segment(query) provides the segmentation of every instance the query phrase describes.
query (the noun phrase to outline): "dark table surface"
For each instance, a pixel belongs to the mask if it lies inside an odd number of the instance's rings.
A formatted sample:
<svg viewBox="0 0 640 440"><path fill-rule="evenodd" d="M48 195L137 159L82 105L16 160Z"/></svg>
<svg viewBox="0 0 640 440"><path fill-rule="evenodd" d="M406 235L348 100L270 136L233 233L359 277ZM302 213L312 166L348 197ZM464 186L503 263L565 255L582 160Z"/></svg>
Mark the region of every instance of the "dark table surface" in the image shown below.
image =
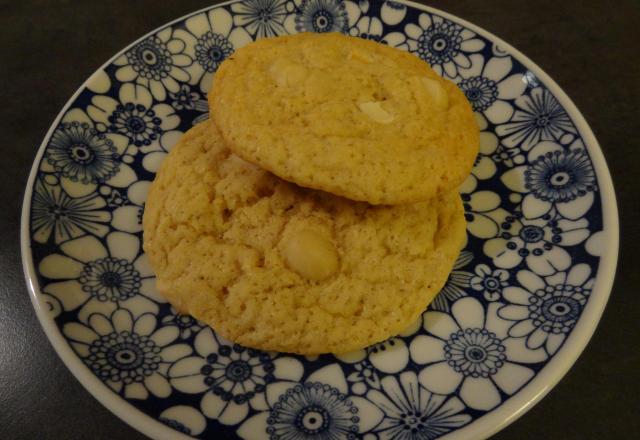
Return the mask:
<svg viewBox="0 0 640 440"><path fill-rule="evenodd" d="M493 438L500 439L539 439L632 438L640 432L638 412L640 387L640 356L637 317L640 312L640 266L638 262L640 235L639 179L640 155L638 105L640 101L640 4L639 0L601 1L558 0L530 1L519 0L430 1L430 5L458 15L498 35L529 56L559 83L586 117L604 151L617 190L621 227L621 247L619 267L611 299L593 339L566 377L533 409ZM145 439L101 406L74 378L53 351L32 310L22 274L19 247L20 205L29 170L38 146L61 107L88 76L116 52L145 33L169 21L212 3L200 0L160 1L155 0L105 1L40 0L0 1L0 104L2 130L0 178L0 439Z"/></svg>

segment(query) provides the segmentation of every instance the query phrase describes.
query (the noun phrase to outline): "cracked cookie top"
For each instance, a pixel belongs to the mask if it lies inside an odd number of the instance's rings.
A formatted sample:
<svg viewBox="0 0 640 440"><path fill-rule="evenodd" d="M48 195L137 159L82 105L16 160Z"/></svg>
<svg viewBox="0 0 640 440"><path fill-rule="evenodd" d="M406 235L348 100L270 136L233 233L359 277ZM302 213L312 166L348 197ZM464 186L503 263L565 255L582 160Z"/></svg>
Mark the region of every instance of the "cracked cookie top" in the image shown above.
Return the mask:
<svg viewBox="0 0 640 440"><path fill-rule="evenodd" d="M397 334L421 314L445 282L464 239L465 223L459 195L454 192L426 202L392 206L376 206L297 186L245 161L228 150L214 125L207 121L191 129L174 147L162 165L150 190L144 213L144 248L156 273L158 290L177 308L212 326L220 334L238 343L255 348L307 354L346 352L378 342Z"/></svg>

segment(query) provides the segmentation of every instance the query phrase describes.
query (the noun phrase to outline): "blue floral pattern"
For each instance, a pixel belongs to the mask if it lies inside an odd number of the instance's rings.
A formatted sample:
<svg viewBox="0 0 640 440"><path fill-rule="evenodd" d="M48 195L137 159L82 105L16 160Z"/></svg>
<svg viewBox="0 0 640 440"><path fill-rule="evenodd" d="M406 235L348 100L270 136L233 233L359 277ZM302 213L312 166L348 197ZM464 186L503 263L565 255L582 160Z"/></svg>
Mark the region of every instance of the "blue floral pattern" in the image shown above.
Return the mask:
<svg viewBox="0 0 640 440"><path fill-rule="evenodd" d="M517 276L520 286L505 289L505 297L512 303L504 306L498 313L502 317L518 323L509 329L509 335L526 338L527 347L538 348L544 345L548 353L554 354L575 325L591 293L595 281L591 277L591 269L585 264L578 264L566 272L559 272L551 276L543 278L533 272L525 270L518 272Z"/></svg>
<svg viewBox="0 0 640 440"><path fill-rule="evenodd" d="M223 8L214 8L209 11L191 16L184 21L184 29L177 29L174 33L175 37L185 45L184 51L193 61L187 69L190 76L190 83L199 85L200 90L204 93L208 92L213 76L219 65L237 49L252 41L251 37L243 27L233 27L233 19L231 13Z"/></svg>
<svg viewBox="0 0 640 440"><path fill-rule="evenodd" d="M74 122L70 123L62 123L52 136L49 147L46 152L46 161L63 176L85 184L91 182L103 182L114 176L119 170L120 157L114 144L105 134L99 133L87 123Z"/></svg>
<svg viewBox="0 0 640 440"><path fill-rule="evenodd" d="M382 438L402 440L423 439L435 439L458 427L465 425L471 420L471 416L462 412L466 406L457 398L453 397L448 399L447 396L434 394L428 391L421 385L415 372L411 371L405 371L397 378L393 376L386 376L381 383L381 391L373 388L367 395L368 399L375 403L385 414L383 421L373 430Z"/></svg>
<svg viewBox="0 0 640 440"><path fill-rule="evenodd" d="M285 28L284 22L288 15L293 9L293 3L289 0L246 0L233 3L231 6L234 24L243 28L255 38L265 38L278 36L288 33Z"/></svg>
<svg viewBox="0 0 640 440"><path fill-rule="evenodd" d="M467 292L470 287L470 281L473 274L467 271L461 269L473 260L473 254L468 251L462 251L455 262L452 270L445 284L433 302L431 308L435 310L446 312L450 311L450 303L461 297L469 295Z"/></svg>
<svg viewBox="0 0 640 440"><path fill-rule="evenodd" d="M438 74L451 78L458 78L461 69L467 69L471 67L472 61L469 55L480 51L485 47L486 43L471 31L457 24L436 15L423 13L419 15L417 23L408 23L402 32L389 33L383 40L392 46L408 50L416 54L431 66Z"/></svg>
<svg viewBox="0 0 640 440"><path fill-rule="evenodd" d="M345 6L345 2L341 0L302 0L298 6L295 18L296 27L295 28L297 32L316 32L320 33L329 32L343 32L347 31L348 25L348 18Z"/></svg>
<svg viewBox="0 0 640 440"><path fill-rule="evenodd" d="M196 13L139 41L91 78L61 117L46 140L30 199L31 246L41 301L79 359L104 384L135 407L173 430L200 438L324 438L433 439L464 428L518 394L560 352L592 298L603 293L594 291L604 235L598 173L591 159L592 148L579 133L572 115L544 84L513 55L466 25L417 7L390 0L241 0ZM256 39L300 32L336 32L381 42L410 52L433 66L437 73L456 82L472 104L481 133L480 151L471 175L460 188L469 232L467 241L445 286L427 311L398 336L353 353L307 357L259 351L233 344L190 316L178 313L157 293L154 274L142 249L142 216L148 188L164 158L187 129L208 117L207 93L217 69L235 50Z"/></svg>
<svg viewBox="0 0 640 440"><path fill-rule="evenodd" d="M166 377L168 367L176 360L191 353L191 347L185 344L173 344L178 335L178 329L173 326L158 327L156 317L151 313L144 313L136 319L127 309L117 309L110 316L99 313L91 314L88 325L73 322L65 325L62 330L75 350L92 372L116 392L123 394L126 399L147 399L151 393L157 397L166 398L171 395L172 389Z"/></svg>
<svg viewBox="0 0 640 440"><path fill-rule="evenodd" d="M562 138L566 134L576 134L576 130L566 112L549 91L540 87L535 87L528 93L517 98L514 102L517 108L512 119L508 122L497 127L496 133L503 137L502 142L508 148L519 146L526 152L541 141L551 141Z"/></svg>
<svg viewBox="0 0 640 440"><path fill-rule="evenodd" d="M193 60L187 55L183 53L184 44L172 38L172 29L169 27L138 43L115 60L114 64L119 67L115 74L116 78L121 82L133 81L146 87L150 90L155 98L161 101L165 99L167 91L175 93L180 89L180 83L188 82L190 78L189 74L184 68L192 64Z"/></svg>
<svg viewBox="0 0 640 440"><path fill-rule="evenodd" d="M111 218L110 212L104 209L108 203L99 195L94 193L86 196L74 198L69 196L55 180L53 185L49 183L44 179L40 179L35 183L32 205L32 235L34 240L40 243L46 243L53 233L55 244L89 233L101 237L105 236L109 231L107 224Z"/></svg>

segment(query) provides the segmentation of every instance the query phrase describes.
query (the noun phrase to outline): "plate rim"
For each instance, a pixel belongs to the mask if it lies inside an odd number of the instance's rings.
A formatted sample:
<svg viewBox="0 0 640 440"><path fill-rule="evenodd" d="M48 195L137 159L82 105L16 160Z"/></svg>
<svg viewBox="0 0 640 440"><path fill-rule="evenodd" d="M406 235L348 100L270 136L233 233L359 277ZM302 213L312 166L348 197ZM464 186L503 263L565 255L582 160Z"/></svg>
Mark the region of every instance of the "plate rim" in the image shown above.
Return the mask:
<svg viewBox="0 0 640 440"><path fill-rule="evenodd" d="M505 428L527 412L553 389L575 363L591 339L599 323L611 293L616 272L619 249L619 220L617 202L612 178L601 147L584 116L563 89L539 66L519 50L487 30L455 15L411 0L393 0L410 7L437 15L460 24L498 45L532 72L553 95L570 116L584 142L598 178L602 216L602 231L606 236L607 247L600 256L593 291L598 293L590 298L579 320L560 350L531 381L496 408L463 427L441 437L447 440L459 440L475 438L486 438ZM30 299L41 327L58 356L73 375L89 393L113 414L133 428L154 439L188 439L192 438L170 428L142 411L115 393L96 377L75 353L53 320L49 316L45 305L39 297L41 292L31 252L29 223L31 202L36 175L49 138L68 109L96 74L111 64L119 55L146 38L167 27L183 21L189 17L219 7L234 3L240 0L227 0L189 13L161 25L125 46L98 68L80 85L58 113L38 148L31 167L24 194L21 212L20 229L21 262Z"/></svg>

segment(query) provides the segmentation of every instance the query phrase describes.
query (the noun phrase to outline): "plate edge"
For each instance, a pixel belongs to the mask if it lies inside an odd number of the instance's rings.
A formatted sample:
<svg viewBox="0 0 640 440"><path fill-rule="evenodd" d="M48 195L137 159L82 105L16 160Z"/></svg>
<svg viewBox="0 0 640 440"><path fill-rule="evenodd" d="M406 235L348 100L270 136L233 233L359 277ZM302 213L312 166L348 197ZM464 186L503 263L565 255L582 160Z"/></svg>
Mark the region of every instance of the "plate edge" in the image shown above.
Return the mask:
<svg viewBox="0 0 640 440"><path fill-rule="evenodd" d="M582 353L591 339L599 323L611 293L616 272L619 249L619 220L617 204L612 178L601 147L583 115L567 94L546 72L527 56L516 48L491 32L457 16L438 9L408 0L395 0L411 7L435 14L456 22L464 26L503 48L506 52L534 74L559 102L568 113L582 137L598 177L603 221L602 231L607 231L607 240L609 244L600 258L593 292L603 292L600 296L589 300L580 320L565 342L562 348L525 387L518 391L495 410L484 415L467 425L442 437L443 440L468 440L488 437L500 431L521 417L547 395L567 373ZM493 423L492 418L504 418L500 423Z"/></svg>
<svg viewBox="0 0 640 440"><path fill-rule="evenodd" d="M461 24L505 49L516 59L535 74L560 102L572 118L585 142L597 174L603 181L598 181L603 212L603 232L608 230L609 246L600 258L594 291L607 292L595 304L593 299L588 302L581 319L568 338L558 355L554 356L535 378L497 409L485 415L468 425L442 437L447 440L465 440L475 438L485 438L505 428L523 415L542 399L566 374L586 347L597 327L612 290L617 264L619 245L619 218L613 182L600 145L584 117L570 98L546 72L520 51L492 33L457 16L426 5L406 0L395 0L413 8L438 15ZM30 298L41 326L54 349L65 365L87 391L112 413L136 430L153 438L161 439L192 438L173 430L136 408L118 395L91 373L74 352L36 296L41 290L31 281L37 277L32 261L29 226L30 210L33 185L48 139L72 103L87 85L95 73L102 70L111 63L123 52L158 31L199 13L238 1L230 0L205 7L159 26L123 48L93 72L87 80L83 82L59 112L37 150L24 193L21 215L20 242L22 266ZM502 423L494 423L490 419L503 417ZM558 370L552 373L548 372L549 367Z"/></svg>
<svg viewBox="0 0 640 440"><path fill-rule="evenodd" d="M59 358L90 395L97 400L109 411L134 429L151 438L160 440L191 439L191 437L176 431L151 417L122 398L96 377L74 352L37 296L42 290L32 281L38 278L34 267L30 243L30 209L34 183L48 140L66 112L78 96L87 86L95 74L113 63L119 55L148 37L167 27L185 20L190 17L217 7L233 3L238 0L227 0L188 13L176 19L163 23L121 49L93 72L76 90L64 105L49 128L36 152L26 185L22 204L20 226L20 239L21 261L26 284L30 299L41 327Z"/></svg>

